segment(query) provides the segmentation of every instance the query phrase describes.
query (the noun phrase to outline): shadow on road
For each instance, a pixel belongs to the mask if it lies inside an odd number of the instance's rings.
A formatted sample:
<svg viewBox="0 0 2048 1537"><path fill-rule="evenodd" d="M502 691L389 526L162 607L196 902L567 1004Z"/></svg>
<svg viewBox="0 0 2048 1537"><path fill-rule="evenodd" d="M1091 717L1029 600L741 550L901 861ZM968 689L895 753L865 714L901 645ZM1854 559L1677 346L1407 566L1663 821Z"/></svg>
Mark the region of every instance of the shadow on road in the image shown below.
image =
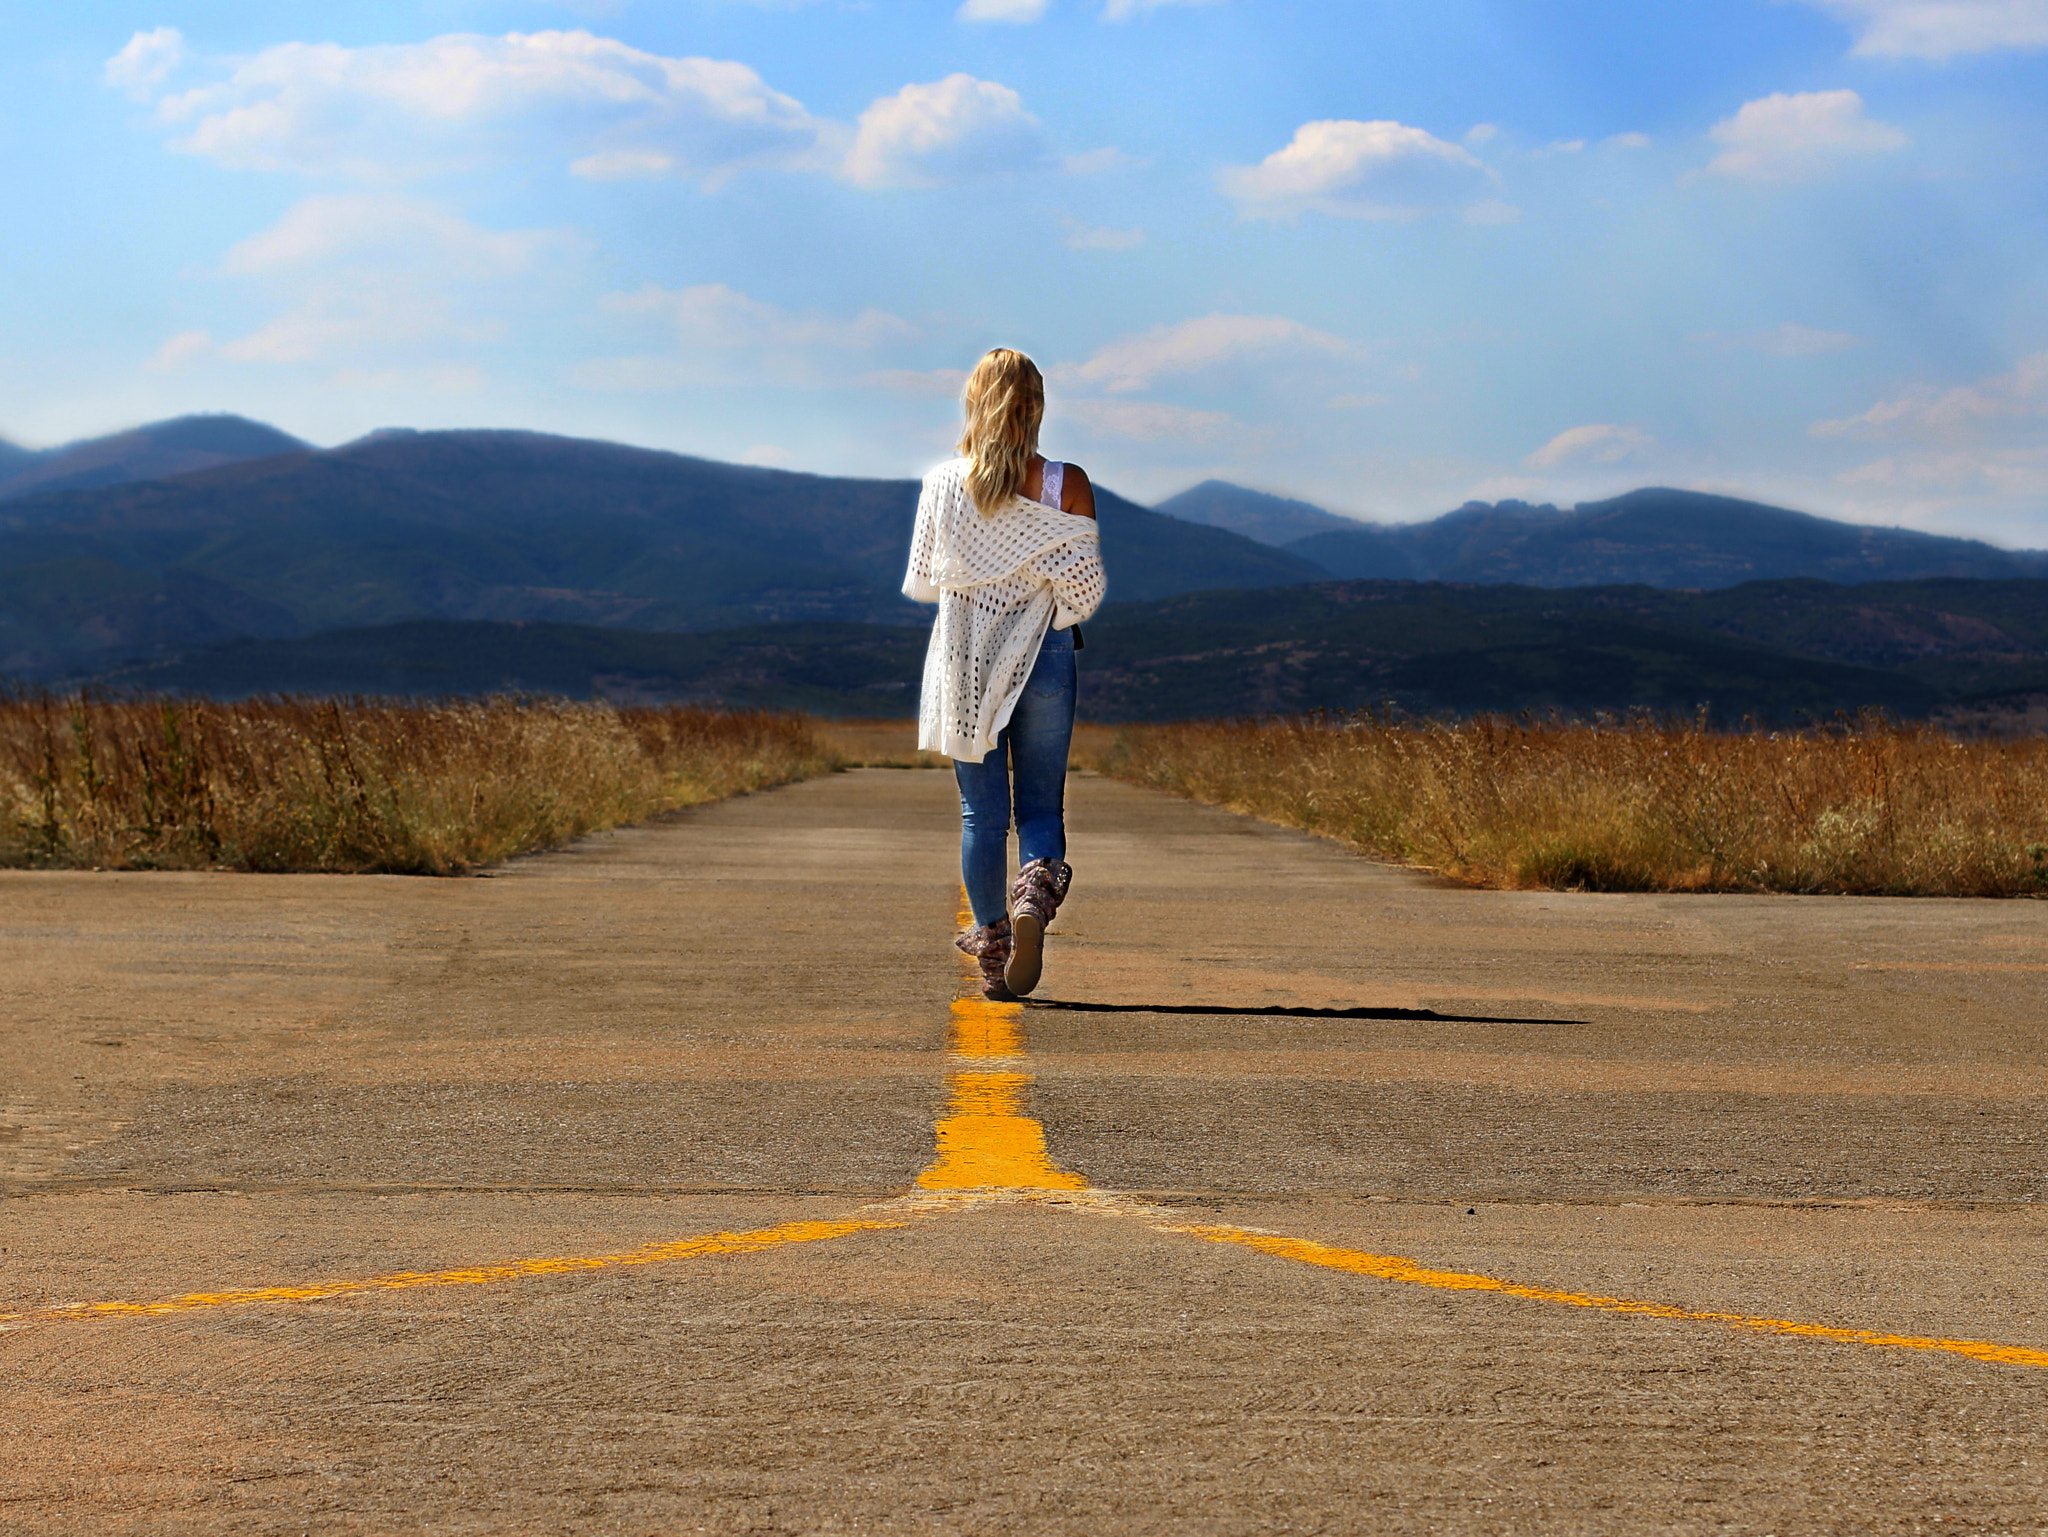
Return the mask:
<svg viewBox="0 0 2048 1537"><path fill-rule="evenodd" d="M1382 1007L1324 1008L1285 1006L1244 1006L1185 1004L1112 1003L1030 998L1023 1000L1027 1008L1100 1013L1139 1013L1169 1015L1197 1015L1405 1021L1442 1023L1579 1025L1587 1022L1573 1019L1450 1015L1431 1010Z"/></svg>

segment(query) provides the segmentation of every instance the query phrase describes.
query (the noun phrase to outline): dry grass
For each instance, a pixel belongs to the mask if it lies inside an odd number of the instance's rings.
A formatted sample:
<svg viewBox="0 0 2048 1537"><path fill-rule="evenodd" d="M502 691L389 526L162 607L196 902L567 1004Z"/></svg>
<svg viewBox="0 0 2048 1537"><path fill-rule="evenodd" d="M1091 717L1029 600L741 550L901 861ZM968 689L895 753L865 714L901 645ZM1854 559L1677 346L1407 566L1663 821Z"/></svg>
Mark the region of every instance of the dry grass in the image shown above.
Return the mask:
<svg viewBox="0 0 2048 1537"><path fill-rule="evenodd" d="M803 717L683 708L630 708L505 698L432 702L282 698L222 705L201 700L121 700L47 696L0 700L0 866L81 868L222 868L243 870L455 874L664 811L825 773L839 763Z"/></svg>
<svg viewBox="0 0 2048 1537"><path fill-rule="evenodd" d="M1095 765L1117 777L1345 841L1364 852L1486 886L1619 891L1743 891L1972 896L2048 895L2048 739L1962 740L1934 728L1870 717L1826 731L1728 733L1646 720L1596 725L1484 719L1458 724L1395 723L1373 719L1125 727Z"/></svg>

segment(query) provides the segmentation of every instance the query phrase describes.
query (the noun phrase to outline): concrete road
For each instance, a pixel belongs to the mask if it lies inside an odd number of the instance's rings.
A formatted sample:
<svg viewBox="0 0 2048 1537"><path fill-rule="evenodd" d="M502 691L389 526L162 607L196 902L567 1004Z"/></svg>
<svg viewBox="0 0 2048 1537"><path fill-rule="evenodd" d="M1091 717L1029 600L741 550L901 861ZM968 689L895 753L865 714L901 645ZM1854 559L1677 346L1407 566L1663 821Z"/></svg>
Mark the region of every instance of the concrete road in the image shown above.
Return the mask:
<svg viewBox="0 0 2048 1537"><path fill-rule="evenodd" d="M0 1530L30 1532L1766 1533L2048 1530L2048 904L1480 893L1373 865L1321 842L1090 777L1073 782L1075 893L1055 930L1040 998L1024 1008L961 1002L951 776L871 769L716 806L469 880L183 875L1 874Z"/></svg>

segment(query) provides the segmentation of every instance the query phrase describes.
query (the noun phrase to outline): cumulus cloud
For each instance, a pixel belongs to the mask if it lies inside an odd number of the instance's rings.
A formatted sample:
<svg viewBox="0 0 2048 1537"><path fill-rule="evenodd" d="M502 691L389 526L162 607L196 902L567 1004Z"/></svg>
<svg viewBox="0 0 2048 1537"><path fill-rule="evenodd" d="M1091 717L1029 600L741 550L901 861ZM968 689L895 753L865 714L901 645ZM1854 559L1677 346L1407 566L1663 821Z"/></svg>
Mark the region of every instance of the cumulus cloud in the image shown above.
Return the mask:
<svg viewBox="0 0 2048 1537"><path fill-rule="evenodd" d="M1017 91L958 72L934 83L905 85L896 95L878 100L863 112L843 169L847 179L864 188L932 186L956 179L1034 168L1050 161L1048 144L1039 120L1025 109Z"/></svg>
<svg viewBox="0 0 2048 1537"><path fill-rule="evenodd" d="M1842 19L1858 32L1853 51L1858 55L1943 60L1959 55L2009 49L2030 49L2048 46L2048 0L1810 0L1820 8Z"/></svg>
<svg viewBox="0 0 2048 1537"><path fill-rule="evenodd" d="M1709 174L1760 181L1796 181L1818 177L1846 163L1902 149L1911 141L1902 130L1866 117L1862 98L1854 90L1772 95L1745 103L1734 116L1712 126L1708 136L1722 148L1706 168Z"/></svg>
<svg viewBox="0 0 2048 1537"><path fill-rule="evenodd" d="M2034 423L2048 416L2048 350L2023 358L2013 369L1971 384L1943 389L1924 387L1878 403L1854 417L1815 422L1808 431L1821 438L1899 439L1946 442L1978 437L1993 423L2020 421Z"/></svg>
<svg viewBox="0 0 2048 1537"><path fill-rule="evenodd" d="M1802 358L1843 351L1863 344L1864 338L1848 332L1812 328L1785 321L1778 326L1760 331L1734 334L1711 331L1696 333L1694 341L1724 350L1748 350L1786 358Z"/></svg>
<svg viewBox="0 0 2048 1537"><path fill-rule="evenodd" d="M177 28L161 26L147 32L137 31L119 52L107 60L103 68L103 82L139 101L151 100L169 76L186 58L185 41Z"/></svg>
<svg viewBox="0 0 2048 1537"><path fill-rule="evenodd" d="M390 181L471 164L492 154L575 157L586 175L673 174L719 179L749 166L803 167L821 164L839 132L742 64L710 59L665 57L581 30L495 36L449 34L418 43L350 48L332 44L284 43L214 66L212 82L157 98L157 116L177 149L230 167ZM108 65L110 78L140 81L164 55L139 37Z"/></svg>
<svg viewBox="0 0 2048 1537"><path fill-rule="evenodd" d="M966 22L1027 24L1041 20L1047 10L1047 0L964 0L957 13L958 19Z"/></svg>
<svg viewBox="0 0 2048 1537"><path fill-rule="evenodd" d="M1399 122L1335 120L1303 123L1290 142L1255 166L1228 166L1219 176L1220 187L1246 217L1288 218L1306 211L1369 219L1408 219L1462 199L1484 184L1490 173L1469 151Z"/></svg>
<svg viewBox="0 0 2048 1537"><path fill-rule="evenodd" d="M1215 314L1153 329L1105 346L1082 363L1055 371L1061 382L1125 394L1145 389L1162 378L1192 374L1241 357L1284 349L1323 355L1349 356L1357 351L1349 342L1289 319L1273 316Z"/></svg>
<svg viewBox="0 0 2048 1537"><path fill-rule="evenodd" d="M1613 424L1586 424L1562 432L1527 457L1525 463L1532 469L1550 469L1569 463L1613 464L1628 459L1654 441L1637 428Z"/></svg>

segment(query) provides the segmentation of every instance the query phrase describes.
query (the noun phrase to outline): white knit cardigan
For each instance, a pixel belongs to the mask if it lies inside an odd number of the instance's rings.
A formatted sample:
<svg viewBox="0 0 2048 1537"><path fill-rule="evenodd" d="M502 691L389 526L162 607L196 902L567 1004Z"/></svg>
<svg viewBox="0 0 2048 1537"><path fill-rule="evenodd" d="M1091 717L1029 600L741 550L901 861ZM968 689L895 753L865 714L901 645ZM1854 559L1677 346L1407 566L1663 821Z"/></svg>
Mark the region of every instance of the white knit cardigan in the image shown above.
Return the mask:
<svg viewBox="0 0 2048 1537"><path fill-rule="evenodd" d="M1007 724L1049 628L1065 628L1089 618L1103 599L1105 584L1095 521L1020 497L986 518L979 513L966 486L967 459L955 459L933 469L924 479L903 593L914 600L939 604L923 671L919 747L979 763Z"/></svg>

